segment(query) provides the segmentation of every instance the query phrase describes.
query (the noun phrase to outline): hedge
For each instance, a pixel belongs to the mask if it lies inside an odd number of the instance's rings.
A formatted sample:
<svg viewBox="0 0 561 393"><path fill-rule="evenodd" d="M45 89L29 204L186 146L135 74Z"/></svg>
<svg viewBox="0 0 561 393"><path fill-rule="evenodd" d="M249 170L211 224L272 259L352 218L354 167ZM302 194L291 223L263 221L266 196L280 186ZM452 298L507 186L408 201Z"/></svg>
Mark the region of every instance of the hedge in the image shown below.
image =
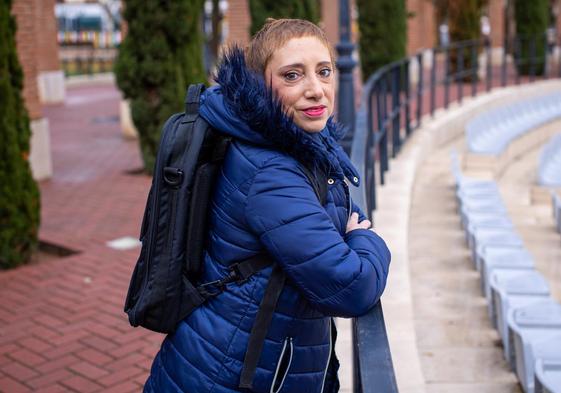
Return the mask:
<svg viewBox="0 0 561 393"><path fill-rule="evenodd" d="M151 173L153 169L162 126L167 118L174 113L182 111L186 89L189 84L206 81L202 58L202 46L203 40L200 24L203 0L180 0L161 2L138 0L127 0L124 12L124 18L128 25L128 32L120 47L115 66L118 87L131 102L131 116L139 134L141 152L146 172Z"/></svg>
<svg viewBox="0 0 561 393"><path fill-rule="evenodd" d="M38 187L32 176L30 165L28 160L30 148L30 138L31 134L29 118L22 98L23 74L18 59L15 39L16 23L11 13L11 0L0 2L0 62L0 125L0 174L0 269L11 268L28 262L38 243L38 231L40 219L40 199Z"/></svg>

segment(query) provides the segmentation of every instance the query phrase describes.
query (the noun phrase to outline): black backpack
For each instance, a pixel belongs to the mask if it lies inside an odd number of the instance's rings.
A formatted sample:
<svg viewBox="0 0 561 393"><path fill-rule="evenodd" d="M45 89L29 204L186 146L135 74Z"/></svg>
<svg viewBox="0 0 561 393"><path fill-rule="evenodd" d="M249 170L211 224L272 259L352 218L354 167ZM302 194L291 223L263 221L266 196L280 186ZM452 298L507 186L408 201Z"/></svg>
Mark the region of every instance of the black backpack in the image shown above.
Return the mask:
<svg viewBox="0 0 561 393"><path fill-rule="evenodd" d="M171 116L164 125L156 160L154 172L141 227L140 237L142 248L132 276L125 304L125 310L132 326L141 326L157 332L170 333L174 331L178 323L204 302L226 290L229 283L242 283L258 271L274 263L268 255L259 255L231 266L229 274L221 280L199 284L203 267L203 252L208 229L208 213L214 185L232 138L215 131L199 114L199 99L205 85L199 84L189 86L185 102L185 112ZM276 303L284 285L285 277L279 266L275 265L250 336L240 387L250 388L253 375ZM326 186L324 181L318 181L307 168L303 167L321 203L325 204Z"/></svg>

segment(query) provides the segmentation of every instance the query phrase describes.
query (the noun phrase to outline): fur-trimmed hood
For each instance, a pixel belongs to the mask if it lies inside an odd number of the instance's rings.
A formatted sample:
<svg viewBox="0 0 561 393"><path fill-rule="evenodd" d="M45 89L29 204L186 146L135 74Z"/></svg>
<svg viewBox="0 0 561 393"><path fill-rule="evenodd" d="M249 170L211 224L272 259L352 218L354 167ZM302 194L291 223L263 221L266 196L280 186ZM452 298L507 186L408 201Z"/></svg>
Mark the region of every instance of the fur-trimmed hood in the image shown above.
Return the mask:
<svg viewBox="0 0 561 393"><path fill-rule="evenodd" d="M347 156L337 142L344 134L343 127L330 118L324 130L319 133L309 133L299 128L283 110L280 102L274 98L263 77L253 72L246 67L244 53L240 48L235 47L224 55L216 73L215 80L218 84L206 90L201 97L200 114L215 128L238 139L254 144L279 150L291 156L309 167L322 170L331 175L346 176L353 184L359 186L358 174Z"/></svg>

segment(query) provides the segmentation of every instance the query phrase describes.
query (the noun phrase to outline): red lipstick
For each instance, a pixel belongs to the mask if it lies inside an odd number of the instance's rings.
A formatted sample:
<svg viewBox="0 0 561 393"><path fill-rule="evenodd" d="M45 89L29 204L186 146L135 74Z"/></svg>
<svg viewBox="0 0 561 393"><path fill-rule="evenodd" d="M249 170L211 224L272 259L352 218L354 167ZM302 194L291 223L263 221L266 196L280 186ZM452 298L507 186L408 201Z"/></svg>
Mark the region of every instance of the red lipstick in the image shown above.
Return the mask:
<svg viewBox="0 0 561 393"><path fill-rule="evenodd" d="M312 117L319 117L323 115L326 109L326 107L324 106L313 106L315 107L310 107L303 110L303 111L307 116Z"/></svg>

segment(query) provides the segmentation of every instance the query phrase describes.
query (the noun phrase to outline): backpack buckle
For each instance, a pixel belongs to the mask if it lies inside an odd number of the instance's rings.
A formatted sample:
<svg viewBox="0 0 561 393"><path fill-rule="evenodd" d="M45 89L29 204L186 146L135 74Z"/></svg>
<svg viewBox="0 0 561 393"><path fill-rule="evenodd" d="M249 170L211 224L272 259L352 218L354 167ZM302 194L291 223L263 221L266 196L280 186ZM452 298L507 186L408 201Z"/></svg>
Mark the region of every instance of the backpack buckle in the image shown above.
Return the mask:
<svg viewBox="0 0 561 393"><path fill-rule="evenodd" d="M223 292L227 289L225 280L216 280L206 283L202 284L197 287L198 291L205 297L215 297Z"/></svg>
<svg viewBox="0 0 561 393"><path fill-rule="evenodd" d="M245 276L240 269L240 264L238 263L233 263L229 268L230 272L228 278L230 282L234 282L237 284L241 284L247 281L249 277Z"/></svg>

